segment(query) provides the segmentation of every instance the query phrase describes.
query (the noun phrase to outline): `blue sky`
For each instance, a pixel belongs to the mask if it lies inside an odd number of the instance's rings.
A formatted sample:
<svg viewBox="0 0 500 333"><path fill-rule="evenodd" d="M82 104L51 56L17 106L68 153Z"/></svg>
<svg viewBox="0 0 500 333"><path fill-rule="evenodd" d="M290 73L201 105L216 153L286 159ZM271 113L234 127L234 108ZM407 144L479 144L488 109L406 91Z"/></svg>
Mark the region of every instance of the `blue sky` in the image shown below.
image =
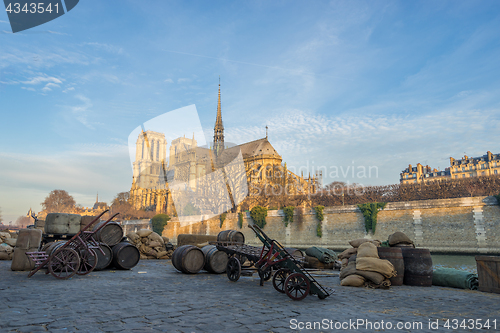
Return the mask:
<svg viewBox="0 0 500 333"><path fill-rule="evenodd" d="M39 212L40 204L52 189L65 189L83 206L92 206L98 191L100 200L110 202L118 192L129 190L132 177L127 148L128 135L139 125L168 111L195 104L208 142L212 140L216 112L218 79L220 74L222 91L222 109L226 140L238 144L263 137L268 124L270 141L291 168L311 171L320 166L326 167L325 182L336 180L375 185L398 183L401 169L418 162L443 169L449 165L449 157L480 156L488 150L499 154L500 93L500 3L496 1L210 1L126 1L114 2L82 0L72 11L55 20L23 32L12 34L6 13L0 11L0 108L2 123L0 134L0 206L5 222L14 221L31 207ZM359 167L375 166L379 173L368 178L358 177Z"/></svg>

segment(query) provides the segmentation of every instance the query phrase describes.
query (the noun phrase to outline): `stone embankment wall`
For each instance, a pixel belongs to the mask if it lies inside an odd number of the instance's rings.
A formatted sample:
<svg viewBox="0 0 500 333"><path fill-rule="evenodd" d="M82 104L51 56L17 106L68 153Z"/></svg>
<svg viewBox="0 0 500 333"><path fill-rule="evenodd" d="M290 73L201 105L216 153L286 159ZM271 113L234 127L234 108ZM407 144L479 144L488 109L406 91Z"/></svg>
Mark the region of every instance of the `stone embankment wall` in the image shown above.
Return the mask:
<svg viewBox="0 0 500 333"><path fill-rule="evenodd" d="M313 209L305 209L301 214L296 208L293 223L284 226L282 210L268 211L267 223L263 230L270 237L289 247L306 248L312 246L320 246L340 250L350 247L348 243L351 239L368 238L386 240L389 235L397 231L403 232L413 239L417 247L429 248L431 252L452 253L500 253L500 208L495 197L473 197L469 198L447 199L389 203L378 214L378 220L375 234L366 234L363 215L356 205L329 207L324 208L324 220L321 227L323 236L318 238L316 230L318 222ZM243 228L238 228L238 214L228 214L222 226L218 216L207 220L200 216L174 218L168 222L163 234L175 243L178 234L187 233L217 235L220 231L230 229L243 231L248 244L262 246L260 242L248 225L253 223L249 213L244 213Z"/></svg>

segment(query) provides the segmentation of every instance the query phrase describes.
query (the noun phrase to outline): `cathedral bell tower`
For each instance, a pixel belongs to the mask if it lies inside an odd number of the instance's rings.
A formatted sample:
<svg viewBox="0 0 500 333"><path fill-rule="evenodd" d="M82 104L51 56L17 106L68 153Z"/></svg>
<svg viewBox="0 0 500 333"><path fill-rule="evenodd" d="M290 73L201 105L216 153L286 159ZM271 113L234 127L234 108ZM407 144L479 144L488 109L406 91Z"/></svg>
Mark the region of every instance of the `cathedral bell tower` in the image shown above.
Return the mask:
<svg viewBox="0 0 500 333"><path fill-rule="evenodd" d="M221 109L221 104L220 81L220 77L219 80L218 100L217 111L217 116L214 128L214 135L213 148L215 156L216 157L220 156L224 148L224 129L222 120Z"/></svg>

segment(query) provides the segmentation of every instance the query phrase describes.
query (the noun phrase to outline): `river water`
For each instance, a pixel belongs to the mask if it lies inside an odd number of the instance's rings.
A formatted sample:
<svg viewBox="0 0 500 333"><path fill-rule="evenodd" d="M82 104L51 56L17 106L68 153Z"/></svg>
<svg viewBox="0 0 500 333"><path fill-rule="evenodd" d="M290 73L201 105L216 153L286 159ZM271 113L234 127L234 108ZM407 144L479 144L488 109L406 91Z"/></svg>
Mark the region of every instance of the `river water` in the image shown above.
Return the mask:
<svg viewBox="0 0 500 333"><path fill-rule="evenodd" d="M431 254L434 269L440 267L453 268L477 274L477 270L475 258L475 255L453 255Z"/></svg>

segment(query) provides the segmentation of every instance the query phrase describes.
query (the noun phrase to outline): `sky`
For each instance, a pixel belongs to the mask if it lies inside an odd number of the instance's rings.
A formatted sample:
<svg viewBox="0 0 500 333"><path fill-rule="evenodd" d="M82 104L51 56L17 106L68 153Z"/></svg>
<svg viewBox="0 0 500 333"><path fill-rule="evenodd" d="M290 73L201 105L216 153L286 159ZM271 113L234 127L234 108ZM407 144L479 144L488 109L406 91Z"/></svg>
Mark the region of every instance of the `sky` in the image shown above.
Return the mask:
<svg viewBox="0 0 500 333"><path fill-rule="evenodd" d="M211 143L216 114L219 77L221 84L221 101L226 141L239 144L264 137L267 124L269 141L282 156L289 169L306 174L322 168L325 184L335 180L367 185L398 184L401 171L409 165L419 163L443 170L449 165L449 157L483 156L488 150L500 154L500 2L492 0L466 1L148 1L104 1L82 0L73 10L55 20L22 32L12 33L6 12L0 10L0 206L4 222L14 221L31 209L40 212L43 199L54 189L65 189L83 207L92 206L99 192L99 201L111 202L117 193L130 190L132 171L127 146L129 133L149 120L172 110L195 105L207 141Z"/></svg>

